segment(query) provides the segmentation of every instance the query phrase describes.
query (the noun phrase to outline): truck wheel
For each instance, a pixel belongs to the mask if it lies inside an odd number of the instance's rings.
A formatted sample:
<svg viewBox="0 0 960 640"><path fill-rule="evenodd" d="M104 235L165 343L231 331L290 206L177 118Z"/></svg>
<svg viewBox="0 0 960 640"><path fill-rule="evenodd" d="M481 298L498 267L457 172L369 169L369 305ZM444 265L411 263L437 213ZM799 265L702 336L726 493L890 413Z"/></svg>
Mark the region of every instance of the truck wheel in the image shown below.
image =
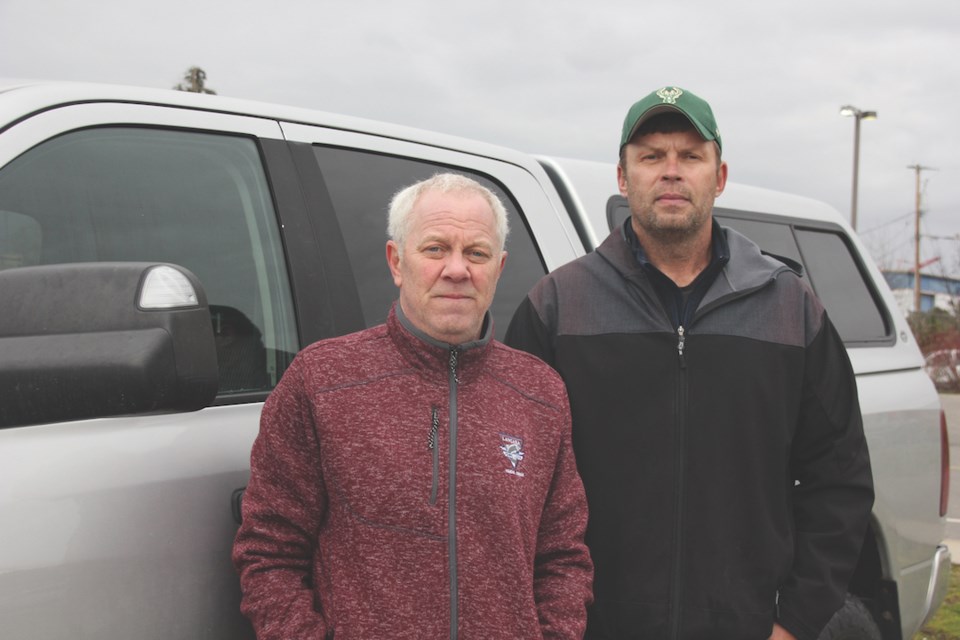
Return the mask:
<svg viewBox="0 0 960 640"><path fill-rule="evenodd" d="M881 633L869 611L859 599L851 594L847 594L842 608L835 614L819 636L819 640L882 640Z"/></svg>

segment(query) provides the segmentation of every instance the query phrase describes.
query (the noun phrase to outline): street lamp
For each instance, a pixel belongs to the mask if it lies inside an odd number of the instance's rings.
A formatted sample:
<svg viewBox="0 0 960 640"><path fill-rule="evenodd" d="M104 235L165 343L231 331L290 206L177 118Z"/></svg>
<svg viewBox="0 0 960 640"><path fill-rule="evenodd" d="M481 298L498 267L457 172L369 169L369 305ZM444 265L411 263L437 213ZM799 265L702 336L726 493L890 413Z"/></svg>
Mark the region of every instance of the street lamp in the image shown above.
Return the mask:
<svg viewBox="0 0 960 640"><path fill-rule="evenodd" d="M850 105L845 105L840 108L840 115L848 117L854 117L855 121L854 153L853 168L852 198L851 207L851 226L855 231L857 224L858 171L859 156L860 120L873 120L877 118L877 111L862 111Z"/></svg>

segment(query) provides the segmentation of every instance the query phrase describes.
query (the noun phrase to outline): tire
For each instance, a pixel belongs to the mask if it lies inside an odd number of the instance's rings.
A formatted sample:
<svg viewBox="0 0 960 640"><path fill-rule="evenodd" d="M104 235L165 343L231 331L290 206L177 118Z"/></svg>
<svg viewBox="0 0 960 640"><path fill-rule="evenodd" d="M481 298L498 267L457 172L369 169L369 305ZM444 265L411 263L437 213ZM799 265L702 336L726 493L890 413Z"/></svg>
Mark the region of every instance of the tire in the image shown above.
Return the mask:
<svg viewBox="0 0 960 640"><path fill-rule="evenodd" d="M836 612L819 636L819 640L882 640L882 635L871 614L864 604L855 596L847 594L842 608Z"/></svg>

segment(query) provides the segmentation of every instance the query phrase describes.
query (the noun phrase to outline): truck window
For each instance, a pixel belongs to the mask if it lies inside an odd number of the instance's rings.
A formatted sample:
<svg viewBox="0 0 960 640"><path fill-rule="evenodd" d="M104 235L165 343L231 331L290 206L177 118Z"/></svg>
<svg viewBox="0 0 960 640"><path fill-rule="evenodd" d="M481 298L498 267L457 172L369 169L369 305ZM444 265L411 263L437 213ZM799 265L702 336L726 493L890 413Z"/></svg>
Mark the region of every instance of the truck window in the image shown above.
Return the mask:
<svg viewBox="0 0 960 640"><path fill-rule="evenodd" d="M450 171L466 175L494 191L501 199L507 211L511 230L506 246L508 259L491 308L498 338L502 339L513 313L534 283L545 274L545 269L515 202L501 186L482 175L460 168L375 153L314 145L314 152L343 234L354 276L357 282L365 323L368 327L384 322L397 293L386 262L385 251L388 206L393 195L402 188L440 172Z"/></svg>
<svg viewBox="0 0 960 640"><path fill-rule="evenodd" d="M0 269L4 269L35 264L39 264L39 254L41 235L40 225L33 218L14 212L0 210Z"/></svg>
<svg viewBox="0 0 960 640"><path fill-rule="evenodd" d="M719 221L752 239L766 252L795 260L803 265L804 274L823 303L831 319L847 346L889 340L890 330L884 314L882 305L878 303L851 250L839 232L819 229L805 229L785 223L764 221L731 216L718 209L716 213Z"/></svg>
<svg viewBox="0 0 960 640"><path fill-rule="evenodd" d="M868 282L854 257L851 249L844 240L840 233L831 231L796 228L795 233L803 258L805 269L814 289L826 308L831 319L846 344L854 346L859 343L889 342L891 334L890 325Z"/></svg>
<svg viewBox="0 0 960 640"><path fill-rule="evenodd" d="M788 258L802 264L802 259L790 225L785 224L725 216L722 209L716 208L714 213L719 223L735 230L749 238L759 245L764 252L778 256Z"/></svg>
<svg viewBox="0 0 960 640"><path fill-rule="evenodd" d="M256 144L249 138L169 130L114 127L79 130L45 141L0 169L0 222L19 234L4 237L0 267L98 261L164 261L184 266L198 276L207 294L219 359L221 396L272 389L298 348L290 291L273 207Z"/></svg>

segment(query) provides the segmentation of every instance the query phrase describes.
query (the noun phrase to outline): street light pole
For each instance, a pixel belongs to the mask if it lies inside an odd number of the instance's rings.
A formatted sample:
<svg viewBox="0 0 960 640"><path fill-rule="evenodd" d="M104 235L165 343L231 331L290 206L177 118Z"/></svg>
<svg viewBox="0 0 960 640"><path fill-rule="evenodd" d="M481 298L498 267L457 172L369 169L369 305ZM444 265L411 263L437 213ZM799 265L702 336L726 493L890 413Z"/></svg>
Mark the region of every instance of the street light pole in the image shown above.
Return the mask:
<svg viewBox="0 0 960 640"><path fill-rule="evenodd" d="M858 176L859 170L860 120L872 120L877 118L877 112L873 111L862 111L850 105L846 105L840 108L841 116L854 117L855 121L854 149L851 211L850 218L851 226L855 231L857 227Z"/></svg>

